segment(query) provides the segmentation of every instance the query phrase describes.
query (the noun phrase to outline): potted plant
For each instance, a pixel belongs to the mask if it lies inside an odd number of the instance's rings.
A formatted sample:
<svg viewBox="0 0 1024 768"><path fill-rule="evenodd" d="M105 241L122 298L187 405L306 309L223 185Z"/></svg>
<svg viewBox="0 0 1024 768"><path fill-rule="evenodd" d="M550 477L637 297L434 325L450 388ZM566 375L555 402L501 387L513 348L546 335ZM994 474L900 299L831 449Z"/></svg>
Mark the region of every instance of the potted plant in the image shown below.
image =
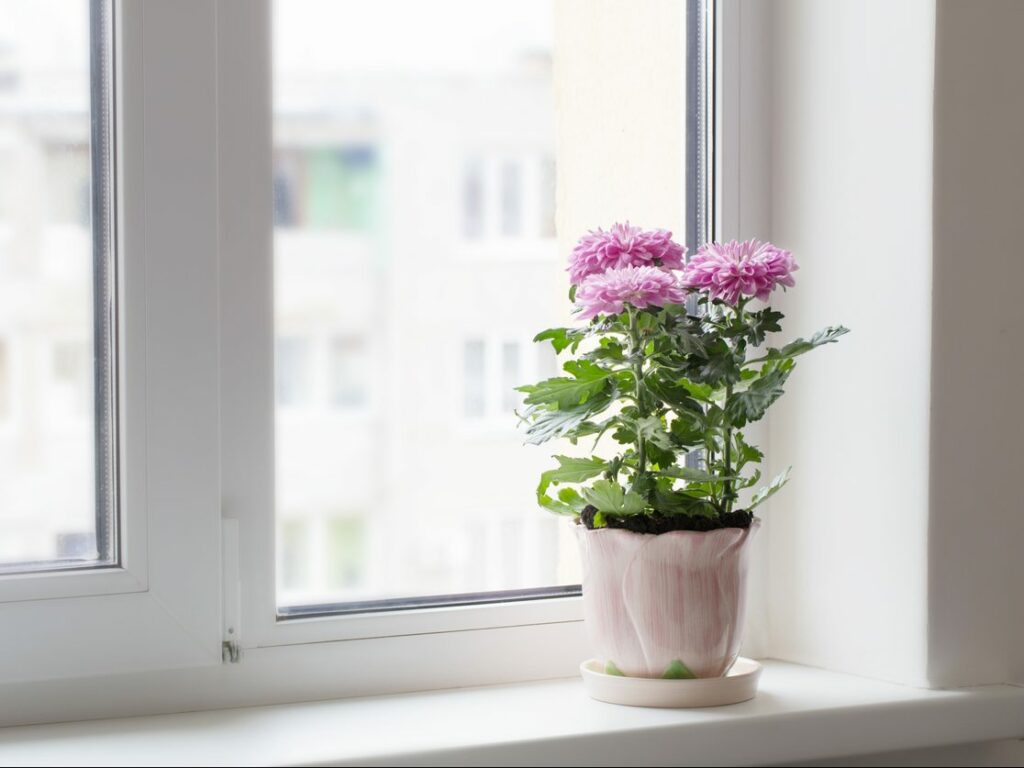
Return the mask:
<svg viewBox="0 0 1024 768"><path fill-rule="evenodd" d="M557 467L543 473L536 492L540 506L575 520L583 563L585 622L605 674L646 678L712 678L726 675L737 657L742 636L746 569L752 539L760 523L754 510L786 484L788 470L761 486L762 452L745 438L743 429L760 419L779 397L800 356L847 333L844 327L829 327L808 338L773 347L767 337L780 331L783 315L766 304L775 288L793 286L797 266L789 252L757 240L707 244L687 261L684 249L664 230L642 230L626 223L590 232L578 242L569 260L570 298L583 325L545 330L534 338L571 357L563 363L565 375L517 388L525 394L523 419L529 444L564 438L574 446L593 445L583 456L556 455Z"/></svg>

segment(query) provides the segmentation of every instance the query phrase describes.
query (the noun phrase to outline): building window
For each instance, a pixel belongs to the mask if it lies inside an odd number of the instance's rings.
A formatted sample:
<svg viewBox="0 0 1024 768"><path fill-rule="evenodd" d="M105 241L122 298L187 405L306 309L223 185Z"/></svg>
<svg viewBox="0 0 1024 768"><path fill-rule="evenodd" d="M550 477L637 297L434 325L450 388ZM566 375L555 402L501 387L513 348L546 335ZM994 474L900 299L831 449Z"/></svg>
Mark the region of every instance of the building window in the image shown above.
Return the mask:
<svg viewBox="0 0 1024 768"><path fill-rule="evenodd" d="M280 560L281 573L278 581L284 589L301 589L310 585L311 541L309 520L303 518L285 519L281 525L280 540L281 555Z"/></svg>
<svg viewBox="0 0 1024 768"><path fill-rule="evenodd" d="M472 159L465 165L463 181L463 212L464 234L467 239L480 239L484 233L484 182L483 163L478 159Z"/></svg>
<svg viewBox="0 0 1024 768"><path fill-rule="evenodd" d="M60 404L54 409L69 416L83 416L89 412L91 403L91 383L92 363L88 342L75 340L73 341L59 341L54 343L52 351L52 375L55 387L55 392Z"/></svg>
<svg viewBox="0 0 1024 768"><path fill-rule="evenodd" d="M46 148L47 181L45 193L48 204L50 222L55 225L73 225L83 228L89 228L91 217L91 160L88 144L49 144Z"/></svg>
<svg viewBox="0 0 1024 768"><path fill-rule="evenodd" d="M365 406L368 396L369 363L366 343L362 338L354 336L343 336L332 339L330 343L330 393L332 405L341 409L351 409Z"/></svg>
<svg viewBox="0 0 1024 768"><path fill-rule="evenodd" d="M326 540L328 548L326 560L329 571L326 587L329 590L345 590L357 587L363 582L366 567L367 549L365 520L361 517L351 516L341 516L328 519Z"/></svg>
<svg viewBox="0 0 1024 768"><path fill-rule="evenodd" d="M275 363L276 375L277 402L279 406L290 407L308 405L312 398L312 345L308 338L292 336L277 339L277 354Z"/></svg>
<svg viewBox="0 0 1024 768"><path fill-rule="evenodd" d="M486 351L485 342L481 340L469 340L464 343L463 358L463 366L464 414L467 419L474 420L483 418L486 413Z"/></svg>
<svg viewBox="0 0 1024 768"><path fill-rule="evenodd" d="M287 228L303 228L365 233L371 232L375 224L379 174L377 153L373 145L358 144L280 149L275 152L273 183L275 226Z"/></svg>
<svg viewBox="0 0 1024 768"><path fill-rule="evenodd" d="M501 234L505 237L518 237L523 235L523 199L522 168L517 162L507 161L501 165L500 182Z"/></svg>

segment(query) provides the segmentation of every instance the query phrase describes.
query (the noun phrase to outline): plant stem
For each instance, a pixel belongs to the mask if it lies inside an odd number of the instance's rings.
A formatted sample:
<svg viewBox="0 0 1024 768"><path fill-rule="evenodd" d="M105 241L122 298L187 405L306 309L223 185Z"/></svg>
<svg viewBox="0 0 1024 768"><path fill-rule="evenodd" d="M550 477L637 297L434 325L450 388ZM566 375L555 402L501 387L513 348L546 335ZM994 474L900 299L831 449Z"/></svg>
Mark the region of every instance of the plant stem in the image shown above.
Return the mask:
<svg viewBox="0 0 1024 768"><path fill-rule="evenodd" d="M726 477L731 477L732 473L731 465L732 433L732 426L726 411L725 420L726 427L725 432L724 461L724 471ZM725 512L727 513L731 512L733 500L733 485L732 480L725 480L724 500ZM732 384L727 382L726 389L726 404L732 396Z"/></svg>
<svg viewBox="0 0 1024 768"><path fill-rule="evenodd" d="M724 447L724 471L726 477L731 477L732 473L731 463L732 457L732 425L728 415L728 409L726 408L725 416ZM732 512L733 502L733 481L726 479L724 485L724 507L726 513ZM737 321L742 324L744 320L744 307L746 300L741 296L734 308ZM727 407L733 393L733 383L727 383L725 403Z"/></svg>
<svg viewBox="0 0 1024 768"><path fill-rule="evenodd" d="M636 387L636 401L639 417L647 416L645 405L643 374L643 362L641 341L636 310L629 306L630 335L632 364ZM638 430L636 437L638 466L634 479L634 487L638 484L639 480L646 470L646 451L644 438L640 435Z"/></svg>

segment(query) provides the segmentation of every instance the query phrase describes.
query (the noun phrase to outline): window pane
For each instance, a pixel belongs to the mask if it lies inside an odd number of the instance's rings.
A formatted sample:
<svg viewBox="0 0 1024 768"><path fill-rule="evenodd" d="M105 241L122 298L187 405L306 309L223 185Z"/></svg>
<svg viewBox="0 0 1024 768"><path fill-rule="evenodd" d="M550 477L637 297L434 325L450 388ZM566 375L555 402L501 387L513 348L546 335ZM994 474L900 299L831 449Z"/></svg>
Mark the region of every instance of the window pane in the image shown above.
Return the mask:
<svg viewBox="0 0 1024 768"><path fill-rule="evenodd" d="M274 7L274 100L275 306L277 334L277 506L279 521L279 603L282 607L540 588L579 583L579 571L568 526L537 508L533 490L555 447L524 447L514 411L521 398L512 388L553 370L555 360L530 341L538 330L568 322L566 275L554 241L554 117L551 75L552 0L434 0L381 0L371 3L336 0L278 0ZM300 518L312 533L295 533ZM291 407L300 398L309 406L300 412Z"/></svg>
<svg viewBox="0 0 1024 768"><path fill-rule="evenodd" d="M111 85L111 23L109 2L92 0L0 0L0 571L99 565L116 562L115 481L113 462L113 273L110 248L111 189L110 103Z"/></svg>

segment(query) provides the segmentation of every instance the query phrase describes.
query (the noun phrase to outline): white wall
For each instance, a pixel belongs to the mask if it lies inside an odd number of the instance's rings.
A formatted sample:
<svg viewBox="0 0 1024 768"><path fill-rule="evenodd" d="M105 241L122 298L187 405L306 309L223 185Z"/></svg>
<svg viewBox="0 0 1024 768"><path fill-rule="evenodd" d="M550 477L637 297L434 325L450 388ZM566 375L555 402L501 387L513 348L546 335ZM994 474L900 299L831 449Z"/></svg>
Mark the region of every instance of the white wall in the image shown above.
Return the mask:
<svg viewBox="0 0 1024 768"><path fill-rule="evenodd" d="M827 324L843 323L853 330L848 337L803 359L769 421L772 474L793 464L792 482L770 505L771 656L915 685L927 681L927 563L931 309L931 165L934 3L927 0L832 0L788 0L772 4L772 240L793 251L801 265L796 286L778 305L787 315L787 334L806 335Z"/></svg>
<svg viewBox="0 0 1024 768"><path fill-rule="evenodd" d="M1013 680L1024 683L1024 556L1024 515L1020 486L1024 416L1020 395L1024 360L1021 353L1024 330L1024 245L1024 49L1019 38L1024 27L1024 2L961 3L940 0L937 13L935 119L935 152L931 457L931 509L929 551L929 677L937 686Z"/></svg>
<svg viewBox="0 0 1024 768"><path fill-rule="evenodd" d="M852 335L804 362L770 419L771 457L777 468L793 463L795 480L771 507L771 656L908 683L944 687L1024 680L1024 559L1019 555L1024 529L1019 481L1024 413L1019 399L1024 308L1018 296L1024 277L1024 49L1017 38L1024 27L1024 3L991 0L975 3L787 0L772 5L772 239L794 250L802 265L797 287L782 304L793 331L808 332L826 323L844 322Z"/></svg>

